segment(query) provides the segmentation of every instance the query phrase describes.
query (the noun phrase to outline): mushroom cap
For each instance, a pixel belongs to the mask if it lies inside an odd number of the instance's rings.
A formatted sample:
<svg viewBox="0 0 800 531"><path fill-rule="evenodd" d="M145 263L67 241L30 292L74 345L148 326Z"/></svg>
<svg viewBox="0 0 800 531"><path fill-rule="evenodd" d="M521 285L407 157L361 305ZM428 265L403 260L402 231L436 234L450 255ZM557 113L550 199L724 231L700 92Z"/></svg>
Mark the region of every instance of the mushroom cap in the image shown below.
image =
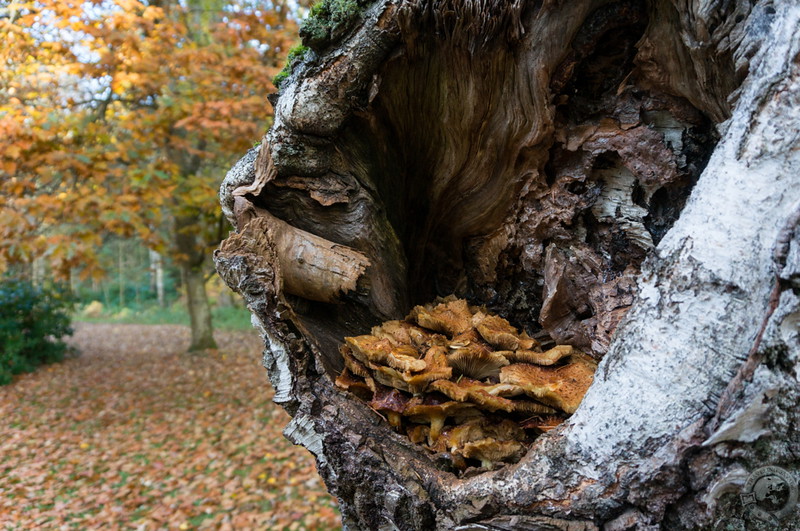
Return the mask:
<svg viewBox="0 0 800 531"><path fill-rule="evenodd" d="M452 377L452 369L449 367L440 367L436 366L417 373L413 373L406 371L400 371L390 367L372 364L370 364L375 379L382 384L415 394L423 393L427 388L430 382L441 379L446 379Z"/></svg>
<svg viewBox="0 0 800 531"><path fill-rule="evenodd" d="M370 378L371 374L365 365L353 357L352 350L346 345L342 345L339 350L343 358L345 367L352 373L357 376L364 378Z"/></svg>
<svg viewBox="0 0 800 531"><path fill-rule="evenodd" d="M474 404L453 401L447 396L437 392L432 392L420 397L413 397L404 411L404 415L413 421L418 421L425 422L425 418L435 415L440 415L446 417L454 417L467 418L480 415Z"/></svg>
<svg viewBox="0 0 800 531"><path fill-rule="evenodd" d="M547 404L552 405L570 414L575 412L586 392L592 383L595 366L586 360L580 359L559 367L547 367L524 364L514 364L503 367L500 371L500 382L519 386L530 396L534 397Z"/></svg>
<svg viewBox="0 0 800 531"><path fill-rule="evenodd" d="M389 367L371 365L371 367L374 371L373 373L374 379L382 385L395 388L400 390L417 394L424 391L427 386L427 382L421 387L416 386L413 390L409 383L404 378L404 373L401 372Z"/></svg>
<svg viewBox="0 0 800 531"><path fill-rule="evenodd" d="M486 384L482 382L462 377L458 381L438 380L431 383L429 389L439 392L456 401L473 403L481 409L489 412L502 411L509 413L514 412L530 414L551 414L557 412L553 408L531 400L510 400L497 394L498 388L502 391L508 392L509 388L514 390L515 395L524 394L524 389L510 384Z"/></svg>
<svg viewBox="0 0 800 531"><path fill-rule="evenodd" d="M514 408L514 412L526 414L530 414L551 415L559 412L554 408L536 401L526 400L513 400Z"/></svg>
<svg viewBox="0 0 800 531"><path fill-rule="evenodd" d="M410 327L419 328L414 325L405 321L395 320L389 320L377 326L372 327L371 334L380 339L386 339L390 341L393 346L405 345L409 345L413 343L410 333Z"/></svg>
<svg viewBox="0 0 800 531"><path fill-rule="evenodd" d="M418 360L420 356L420 352L412 345L397 345L392 348L391 355L399 358L402 357L412 358Z"/></svg>
<svg viewBox="0 0 800 531"><path fill-rule="evenodd" d="M414 307L407 318L414 321L419 325L432 330L450 335L451 337L462 333L468 330L472 327L472 313L466 301L462 299L453 299L434 306L430 305Z"/></svg>
<svg viewBox="0 0 800 531"><path fill-rule="evenodd" d="M496 347L503 350L515 350L519 348L520 344L520 336L518 330L501 317L494 315L487 315L480 312L473 317L473 322L477 330L480 334L487 342Z"/></svg>
<svg viewBox="0 0 800 531"><path fill-rule="evenodd" d="M372 327L371 334L376 337L389 340L394 346L409 345L413 347L420 352L424 352L433 345L445 345L447 340L443 335L436 334L417 325L406 321L393 320L385 322L378 326Z"/></svg>
<svg viewBox="0 0 800 531"><path fill-rule="evenodd" d="M531 337L524 331L520 334L519 349L526 350L534 350L539 351L541 350L539 341Z"/></svg>
<svg viewBox="0 0 800 531"><path fill-rule="evenodd" d="M454 452L461 448L468 442L485 438L482 425L484 418L475 418L464 423L449 427L443 430L435 445L432 449L438 452Z"/></svg>
<svg viewBox="0 0 800 531"><path fill-rule="evenodd" d="M437 452L449 452L456 456L480 459L484 465L490 466L492 462L518 458L524 451L524 443L528 438L524 431L514 422L507 420L498 421L485 417L479 417L465 422L461 424L444 429L432 449Z"/></svg>
<svg viewBox="0 0 800 531"><path fill-rule="evenodd" d="M431 417L437 416L444 417L453 417L457 416L464 417L468 417L473 412L479 414L473 404L453 401L446 401L438 403L421 403L413 405L409 405L404 412L404 416L409 418L412 422L430 422Z"/></svg>
<svg viewBox="0 0 800 531"><path fill-rule="evenodd" d="M372 396L375 388L374 382L370 377L370 382L365 381L365 380L354 375L345 367L341 374L336 378L335 383L339 388L349 391L360 398L367 400Z"/></svg>
<svg viewBox="0 0 800 531"><path fill-rule="evenodd" d="M523 389L520 387L512 384L502 383L498 383L496 384L486 384L485 391L492 395L506 398L519 396L525 394Z"/></svg>
<svg viewBox="0 0 800 531"><path fill-rule="evenodd" d="M489 467L493 463L508 461L518 461L525 452L525 446L521 442L510 440L506 441L502 441L492 438L487 438L476 441L466 443L462 449L458 452L465 458L479 459L484 467Z"/></svg>
<svg viewBox="0 0 800 531"><path fill-rule="evenodd" d="M544 352L540 352L529 350L503 351L502 353L506 359L513 363L526 363L547 366L553 365L566 358L578 352L574 347L567 345L558 345Z"/></svg>
<svg viewBox="0 0 800 531"><path fill-rule="evenodd" d="M498 421L492 418L482 416L476 418L470 419L460 425L449 428L443 432L450 434L454 439L458 439L462 443L471 442L491 437L498 440L523 440L527 438L525 432L516 422L506 419Z"/></svg>
<svg viewBox="0 0 800 531"><path fill-rule="evenodd" d="M500 410L508 412L514 411L514 404L511 400L490 394L486 389L489 386L478 381L467 378L460 378L458 381L442 380L433 381L430 385L430 389L440 392L452 399L461 402L470 402L477 405L481 409L492 412Z"/></svg>
<svg viewBox="0 0 800 531"><path fill-rule="evenodd" d="M452 339L448 341L447 345L449 349L454 350L469 348L473 348L488 351L493 351L490 345L486 343L475 328L469 328L469 329L459 334L455 335Z"/></svg>
<svg viewBox="0 0 800 531"><path fill-rule="evenodd" d="M555 415L545 415L543 416L538 416L532 417L520 423L520 427L524 429L535 429L544 432L550 431L560 425L565 419L562 417Z"/></svg>
<svg viewBox="0 0 800 531"><path fill-rule="evenodd" d="M354 356L363 363L367 364L372 363L381 364L404 371L423 371L426 367L425 361L419 360L419 353L409 345L396 347L387 339L383 339L370 335L363 335L352 337L345 337L345 341L351 349Z"/></svg>
<svg viewBox="0 0 800 531"><path fill-rule="evenodd" d="M419 425L413 425L408 427L406 431L409 438L413 443L417 444L421 444L427 441L429 437L430 431L430 427L425 425L417 424Z"/></svg>
<svg viewBox="0 0 800 531"><path fill-rule="evenodd" d="M449 369L452 376L452 370L451 370L447 360L447 349L442 346L431 346L427 351L423 359L425 361L427 370L439 369L444 370Z"/></svg>

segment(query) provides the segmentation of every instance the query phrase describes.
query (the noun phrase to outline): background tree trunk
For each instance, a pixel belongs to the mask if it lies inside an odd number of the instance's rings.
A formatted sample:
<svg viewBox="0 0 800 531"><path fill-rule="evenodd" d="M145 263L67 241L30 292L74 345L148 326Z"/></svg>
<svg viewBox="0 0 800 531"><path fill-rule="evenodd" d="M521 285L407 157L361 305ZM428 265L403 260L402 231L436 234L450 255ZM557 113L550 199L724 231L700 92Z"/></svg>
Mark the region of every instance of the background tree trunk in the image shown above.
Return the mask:
<svg viewBox="0 0 800 531"><path fill-rule="evenodd" d="M151 288L153 292L155 292L159 306L164 308L165 304L164 275L163 259L160 253L149 248L150 269L151 275Z"/></svg>
<svg viewBox="0 0 800 531"><path fill-rule="evenodd" d="M221 277L245 298L265 341L265 362L279 402L294 417L285 434L314 453L324 480L340 501L344 524L353 529L739 529L776 528L749 516L738 495L750 471L773 464L796 474L798 467L798 357L800 353L800 236L795 232L800 216L800 8L793 2L578 1L573 3L380 0L330 30L281 88L273 126L260 149L251 150L229 173L221 189L222 208L237 230L214 255ZM541 338L574 345L602 361L581 407L564 425L538 438L520 463L460 477L390 428L376 413L332 384L343 364L337 349L344 336L362 334L381 320L403 317L412 306L451 292L484 305ZM786 529L800 528L797 511L779 522ZM296 253L285 241L300 242L316 253Z"/></svg>
<svg viewBox="0 0 800 531"><path fill-rule="evenodd" d="M174 242L180 257L178 261L187 296L187 306L190 317L191 331L192 337L189 352L217 348L213 333L211 312L205 285L205 272L203 266L205 259L202 245L198 242L195 234L196 226L196 219L189 217L176 216Z"/></svg>
<svg viewBox="0 0 800 531"><path fill-rule="evenodd" d="M117 274L118 282L118 303L120 308L124 308L126 304L125 291L126 286L124 253L123 247L124 243L121 239L117 243L117 260L118 276Z"/></svg>

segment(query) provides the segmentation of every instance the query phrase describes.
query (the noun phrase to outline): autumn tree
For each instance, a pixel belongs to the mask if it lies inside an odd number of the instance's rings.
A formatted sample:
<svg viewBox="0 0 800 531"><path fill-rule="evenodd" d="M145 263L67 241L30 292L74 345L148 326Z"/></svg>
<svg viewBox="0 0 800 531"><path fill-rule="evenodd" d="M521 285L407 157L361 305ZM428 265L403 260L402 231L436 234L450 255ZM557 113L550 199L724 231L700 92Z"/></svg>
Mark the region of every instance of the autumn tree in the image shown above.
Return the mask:
<svg viewBox="0 0 800 531"><path fill-rule="evenodd" d="M83 277L102 274L96 254L104 233L140 238L153 248L170 253L181 267L193 329L191 350L214 346L205 282L210 271L208 255L227 229L226 222L213 208L218 183L233 155L251 146L271 120L265 97L293 39L293 26L283 3L239 2L199 0L180 3L125 0L92 3L46 1L5 3L0 20L2 70L0 74L0 202L0 267L45 257L58 275L77 269Z"/></svg>
<svg viewBox="0 0 800 531"><path fill-rule="evenodd" d="M756 519L742 496L749 473L768 463L797 474L799 328L800 115L798 109L800 10L795 2L576 1L572 2L379 0L374 2L325 0L300 31L308 48L275 100L275 122L261 147L234 165L220 191L223 209L238 229L216 252L217 269L230 286L245 296L262 330L275 397L294 417L285 433L316 454L321 475L339 500L344 524L351 529L449 529L470 530L797 529L800 523L789 479L775 507L788 504L789 513ZM434 454L418 443L427 433L416 426L405 433L375 401L389 375L417 395L427 390L412 373L432 365L411 355L376 350L395 366L353 364L354 340L340 350L345 336L360 336L385 319L402 319L415 306L452 293L501 316L540 341L573 346L600 362L584 401L567 421L536 439L518 463L459 466L452 446ZM360 397L335 385L344 367L361 377ZM441 340L453 351L468 347L467 341ZM405 400L445 400L430 393Z"/></svg>

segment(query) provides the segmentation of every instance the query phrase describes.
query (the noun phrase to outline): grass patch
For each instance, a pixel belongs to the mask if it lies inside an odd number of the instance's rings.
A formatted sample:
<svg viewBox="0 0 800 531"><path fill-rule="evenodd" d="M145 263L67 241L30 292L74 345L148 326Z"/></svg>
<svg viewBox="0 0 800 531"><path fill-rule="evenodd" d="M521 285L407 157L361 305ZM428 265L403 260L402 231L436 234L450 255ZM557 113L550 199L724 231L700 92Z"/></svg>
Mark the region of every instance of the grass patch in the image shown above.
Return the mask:
<svg viewBox="0 0 800 531"><path fill-rule="evenodd" d="M190 318L186 309L183 305L176 304L166 307L153 306L139 309L127 307L122 308L109 307L99 314L89 317L78 312L72 319L77 322L131 324L152 325L161 324L190 325ZM251 330L250 312L244 308L229 306L227 307L212 307L212 323L216 329L227 330Z"/></svg>
<svg viewBox="0 0 800 531"><path fill-rule="evenodd" d="M212 316L214 325L221 329L234 330L252 330L251 315L248 309L235 307L220 307L216 308L212 308Z"/></svg>

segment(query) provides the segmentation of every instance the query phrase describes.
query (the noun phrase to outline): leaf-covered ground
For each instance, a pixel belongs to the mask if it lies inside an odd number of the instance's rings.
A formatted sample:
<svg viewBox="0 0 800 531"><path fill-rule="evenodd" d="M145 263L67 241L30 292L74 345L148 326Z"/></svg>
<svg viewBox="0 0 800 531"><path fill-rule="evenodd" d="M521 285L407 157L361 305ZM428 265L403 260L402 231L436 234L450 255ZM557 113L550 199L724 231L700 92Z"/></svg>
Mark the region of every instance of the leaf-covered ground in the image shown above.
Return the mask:
<svg viewBox="0 0 800 531"><path fill-rule="evenodd" d="M26 374L0 390L0 529L290 529L338 529L341 525L334 500L327 494L309 452L288 442L280 433L290 418L271 402L272 394L260 363L260 341L255 332L217 332L219 350L198 356L188 355L189 333L186 327L170 325L117 325L79 323L71 343L80 349L82 356Z"/></svg>

